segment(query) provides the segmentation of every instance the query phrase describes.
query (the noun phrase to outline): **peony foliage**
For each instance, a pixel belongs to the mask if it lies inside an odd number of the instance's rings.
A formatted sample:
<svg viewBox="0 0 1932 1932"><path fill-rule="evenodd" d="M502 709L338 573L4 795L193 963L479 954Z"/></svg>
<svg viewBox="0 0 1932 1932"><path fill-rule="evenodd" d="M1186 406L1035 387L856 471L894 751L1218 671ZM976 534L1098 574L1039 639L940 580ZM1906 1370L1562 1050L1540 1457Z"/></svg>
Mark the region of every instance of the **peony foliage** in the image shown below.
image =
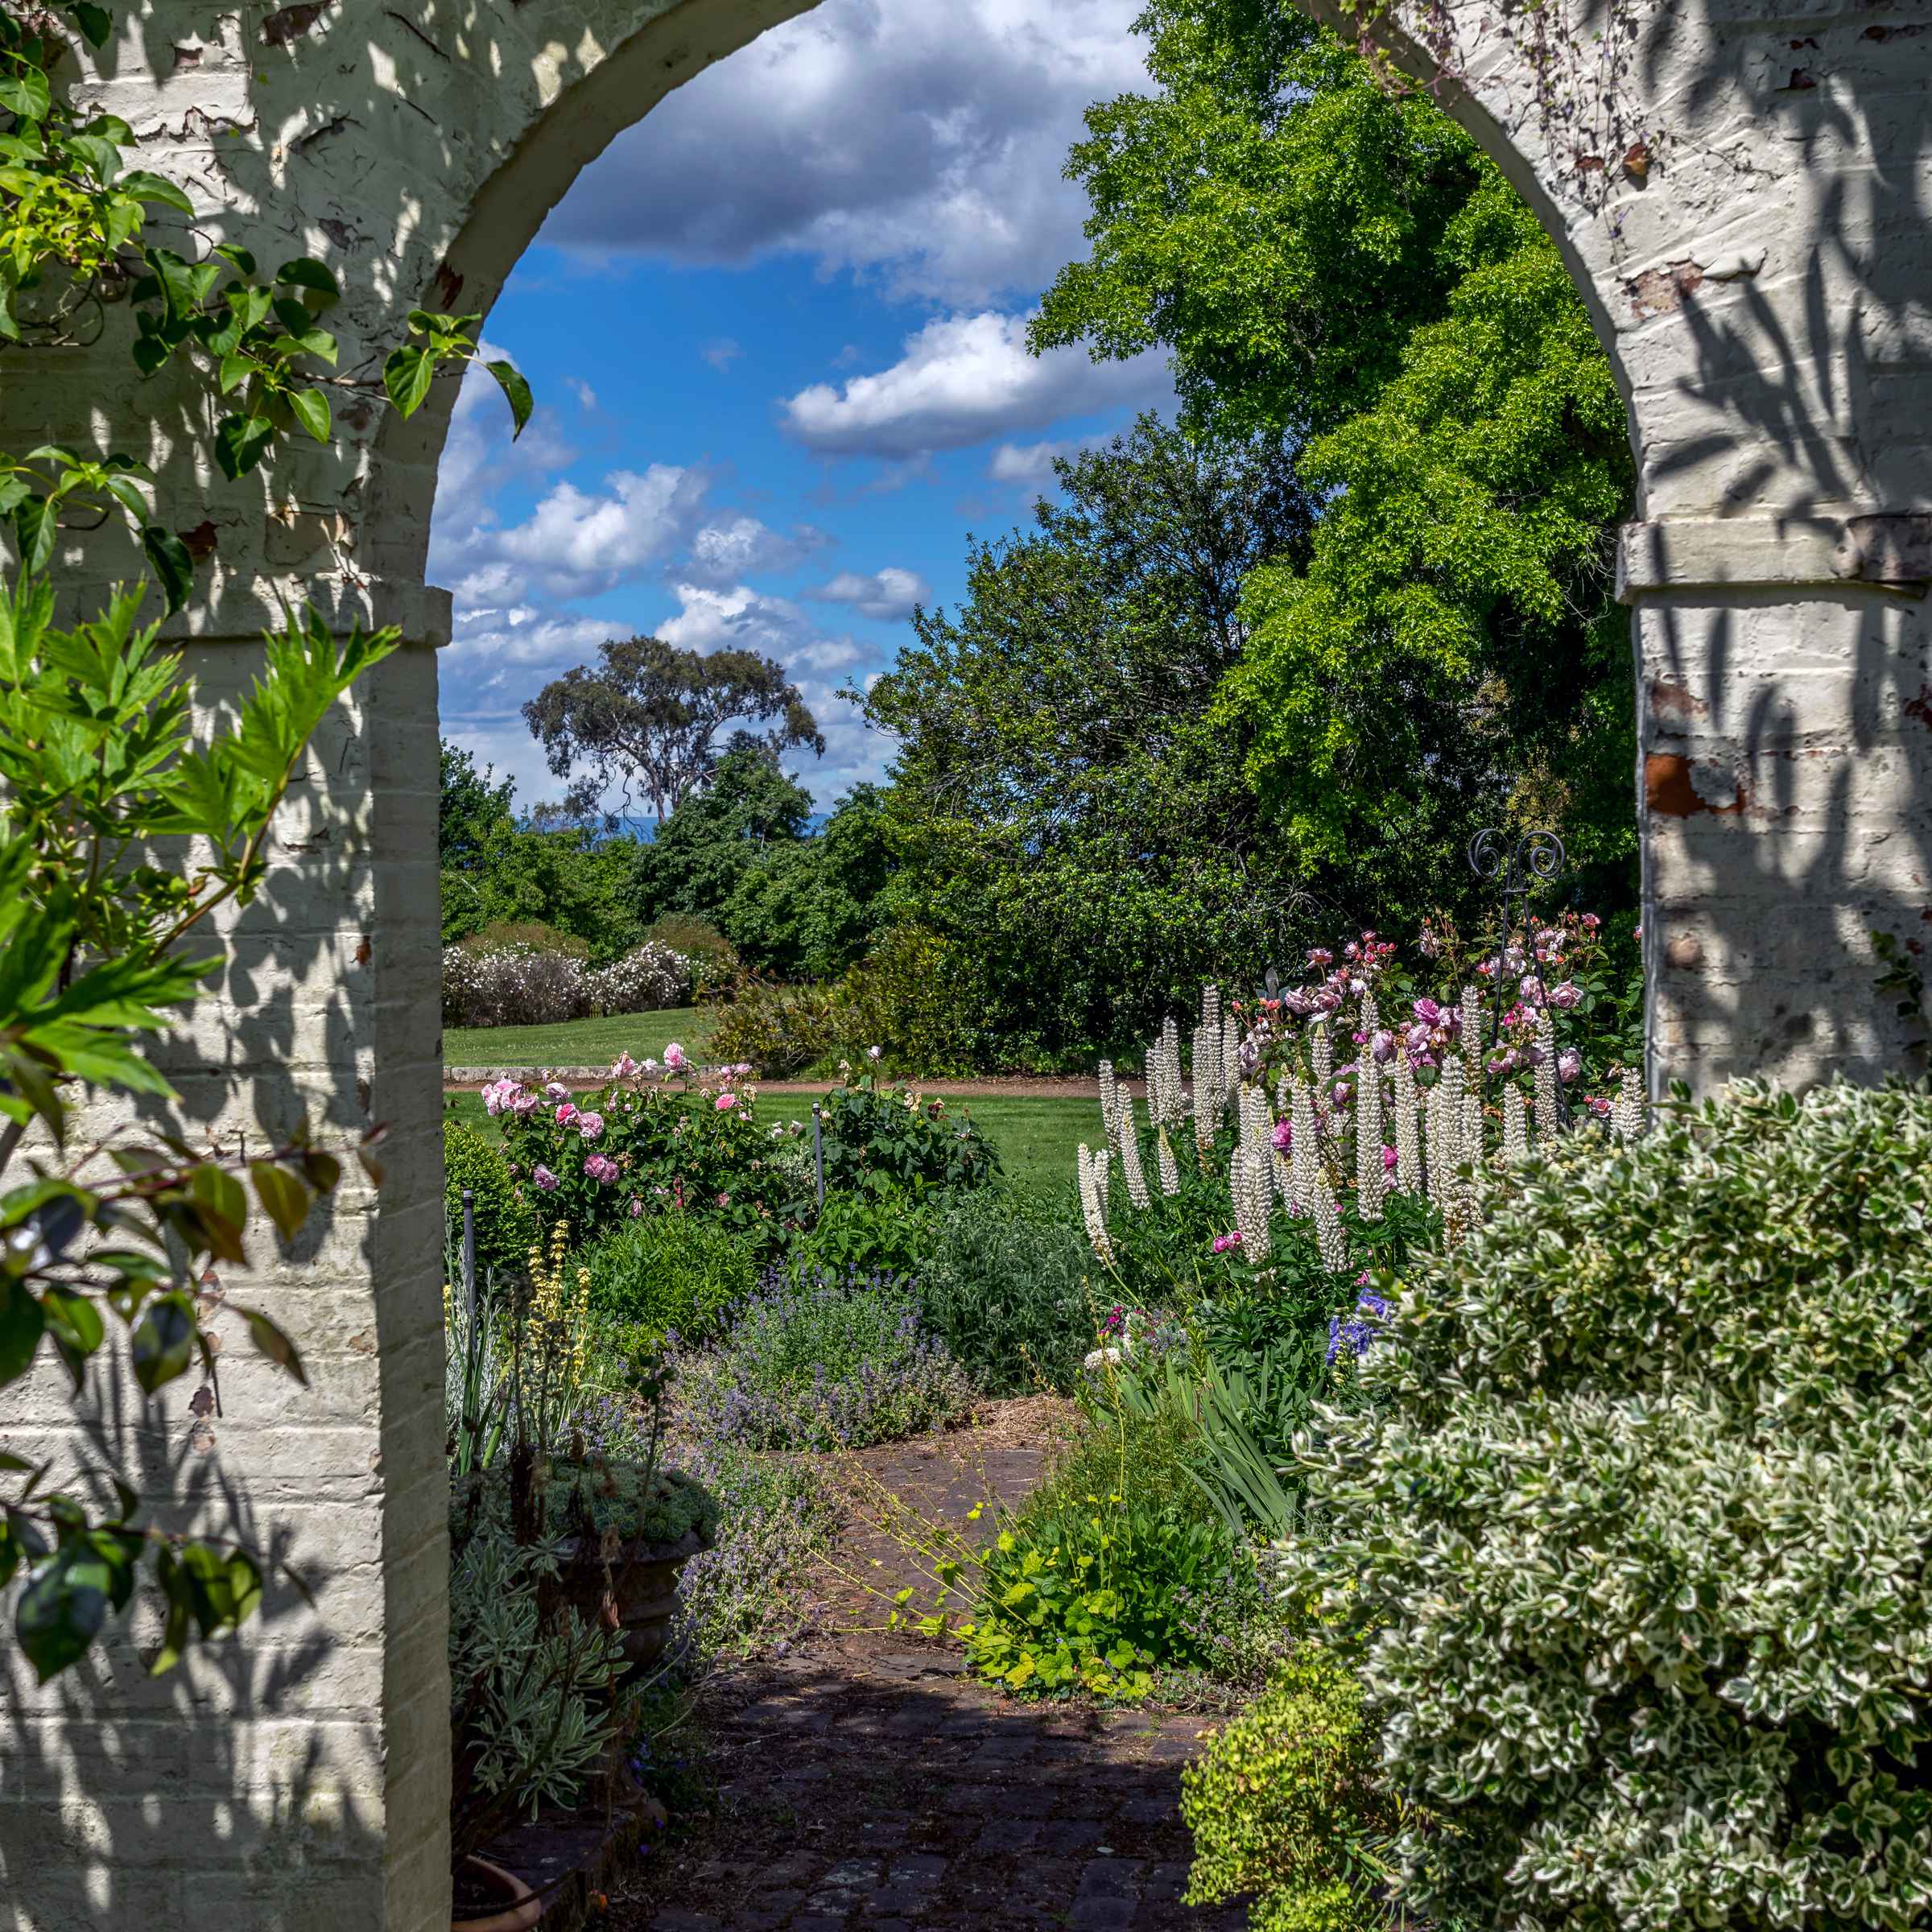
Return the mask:
<svg viewBox="0 0 1932 1932"><path fill-rule="evenodd" d="M1298 1447L1321 1531L1284 1549L1284 1577L1373 1630L1362 1675L1391 1777L1419 1807L1397 1846L1410 1900L1424 1914L1526 1932L1663 1932L1664 1927L1905 1927L1932 1913L1932 1099L1924 1089L1824 1087L1801 1099L1746 1082L1624 1150L1577 1146L1523 1170L1468 1244L1406 1289L1360 1367L1364 1412L1326 1411Z"/></svg>

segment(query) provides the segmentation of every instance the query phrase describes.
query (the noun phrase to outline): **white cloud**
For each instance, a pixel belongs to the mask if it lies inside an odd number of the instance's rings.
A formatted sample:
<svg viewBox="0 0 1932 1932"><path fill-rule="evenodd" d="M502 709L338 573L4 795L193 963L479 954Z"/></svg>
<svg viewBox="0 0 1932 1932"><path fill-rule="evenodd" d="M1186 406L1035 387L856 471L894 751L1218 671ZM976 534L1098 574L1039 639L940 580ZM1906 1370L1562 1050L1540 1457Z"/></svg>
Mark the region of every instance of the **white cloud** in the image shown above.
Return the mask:
<svg viewBox="0 0 1932 1932"><path fill-rule="evenodd" d="M1028 444L1002 444L993 453L986 473L991 481L1034 490L1051 488L1056 481L1054 464L1059 460L1074 457L1095 445L1091 440L1075 439L1061 440L1046 440Z"/></svg>
<svg viewBox="0 0 1932 1932"><path fill-rule="evenodd" d="M1171 393L1163 359L1154 351L1123 362L1093 362L1081 348L1058 349L1036 358L1026 346L1026 316L987 312L935 319L906 340L901 360L882 371L849 378L842 385L811 384L783 404L783 427L796 440L821 453L865 456L902 460L1122 404L1148 405Z"/></svg>
<svg viewBox="0 0 1932 1932"><path fill-rule="evenodd" d="M743 346L733 338L726 336L715 339L706 343L700 350L701 358L721 374L728 373L733 363L745 354Z"/></svg>
<svg viewBox="0 0 1932 1932"><path fill-rule="evenodd" d="M1143 0L826 0L810 13L773 30L679 89L586 171L545 229L546 242L592 254L637 250L684 262L741 264L788 250L814 255L824 267L878 274L891 294L955 304L983 304L1017 291L1037 291L1063 262L1081 253L1084 196L1060 171L1091 102L1147 86L1141 43L1130 31Z"/></svg>
<svg viewBox="0 0 1932 1932"><path fill-rule="evenodd" d="M594 412L598 407L598 399L596 392L588 382L577 377L568 377L564 378L566 385L576 396L582 409L587 412Z"/></svg>
<svg viewBox="0 0 1932 1932"><path fill-rule="evenodd" d="M704 526L696 532L686 565L688 573L708 584L735 583L753 573L789 571L833 539L808 524L796 525L790 534L774 531L755 517L737 512Z"/></svg>
<svg viewBox="0 0 1932 1932"><path fill-rule="evenodd" d="M808 593L816 600L848 605L862 616L889 621L909 617L918 605L931 601L931 588L918 572L897 567L886 567L869 576L847 571L836 575L830 582Z"/></svg>
<svg viewBox="0 0 1932 1932"><path fill-rule="evenodd" d="M506 527L484 520L445 544L436 566L452 576L452 591L460 607L514 605L540 594L551 598L577 597L608 591L670 560L691 541L703 518L709 478L696 469L654 464L644 472L617 469L605 477L605 490L591 494L566 480L551 485L526 521Z"/></svg>

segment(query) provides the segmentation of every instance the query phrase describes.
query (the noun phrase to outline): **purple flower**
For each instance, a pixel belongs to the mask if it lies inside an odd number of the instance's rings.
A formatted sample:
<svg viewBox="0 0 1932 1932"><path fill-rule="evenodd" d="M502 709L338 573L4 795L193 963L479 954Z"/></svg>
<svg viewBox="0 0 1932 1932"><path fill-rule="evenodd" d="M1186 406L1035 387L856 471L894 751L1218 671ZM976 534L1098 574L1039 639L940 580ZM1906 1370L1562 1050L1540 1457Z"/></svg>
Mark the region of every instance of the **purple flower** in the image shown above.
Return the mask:
<svg viewBox="0 0 1932 1932"><path fill-rule="evenodd" d="M1272 1144L1278 1152L1285 1154L1291 1150L1293 1137L1291 1123L1286 1120L1277 1121L1271 1133Z"/></svg>
<svg viewBox="0 0 1932 1932"><path fill-rule="evenodd" d="M1385 1173L1393 1173L1399 1165L1397 1150L1393 1146L1385 1144L1382 1150L1382 1158Z"/></svg>
<svg viewBox="0 0 1932 1932"><path fill-rule="evenodd" d="M559 1185L558 1178L546 1166L540 1164L534 1168L531 1178L539 1189L545 1192L554 1191Z"/></svg>
<svg viewBox="0 0 1932 1932"><path fill-rule="evenodd" d="M1432 999L1423 997L1414 1001L1412 1009L1416 1021L1426 1030L1432 1030L1443 1021L1443 1009Z"/></svg>
<svg viewBox="0 0 1932 1932"><path fill-rule="evenodd" d="M570 1092L568 1087L559 1082L552 1080L547 1084L544 1089L544 1095L552 1102L567 1101L570 1097Z"/></svg>
<svg viewBox="0 0 1932 1932"><path fill-rule="evenodd" d="M1574 1048L1566 1048L1558 1054L1557 1063L1558 1071L1562 1080L1567 1084L1574 1082L1580 1073L1582 1063L1579 1051Z"/></svg>
<svg viewBox="0 0 1932 1932"><path fill-rule="evenodd" d="M1212 1244L1212 1252L1218 1255L1227 1252L1241 1245L1242 1240L1241 1232L1236 1232L1216 1236Z"/></svg>
<svg viewBox="0 0 1932 1932"><path fill-rule="evenodd" d="M1560 1009L1569 1010L1577 1006L1582 996L1580 989L1571 981L1567 980L1551 989L1549 995L1550 1003Z"/></svg>
<svg viewBox="0 0 1932 1932"><path fill-rule="evenodd" d="M596 1112L584 1112L577 1116L575 1124L581 1137L587 1141L595 1140L601 1134L605 1125L604 1116Z"/></svg>
<svg viewBox="0 0 1932 1932"><path fill-rule="evenodd" d="M584 1171L588 1178L601 1185L610 1186L619 1178L620 1170L615 1162L603 1155L594 1154L586 1158L584 1165Z"/></svg>

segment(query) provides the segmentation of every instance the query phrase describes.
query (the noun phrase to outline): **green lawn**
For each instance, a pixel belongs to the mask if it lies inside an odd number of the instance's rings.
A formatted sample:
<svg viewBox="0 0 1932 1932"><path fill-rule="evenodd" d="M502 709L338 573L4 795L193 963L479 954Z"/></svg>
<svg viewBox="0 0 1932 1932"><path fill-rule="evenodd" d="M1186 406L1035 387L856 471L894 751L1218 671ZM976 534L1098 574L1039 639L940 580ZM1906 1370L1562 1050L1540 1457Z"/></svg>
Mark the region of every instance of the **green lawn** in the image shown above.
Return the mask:
<svg viewBox="0 0 1932 1932"><path fill-rule="evenodd" d="M968 1108L974 1121L998 1149L1005 1172L1022 1188L1043 1192L1071 1187L1075 1178L1075 1150L1083 1139L1095 1146L1101 1140L1097 1096L1090 1100L1004 1098L947 1101L949 1111ZM759 1101L760 1117L774 1120L809 1119L810 1094L773 1094ZM478 1093L446 1094L445 1114L481 1129L491 1126Z"/></svg>
<svg viewBox="0 0 1932 1932"><path fill-rule="evenodd" d="M708 1041L710 1015L707 1009L686 1008L632 1015L612 1016L549 1026L484 1029L448 1028L444 1032L444 1056L445 1065L489 1067L515 1066L586 1066L613 1062L625 1051L638 1059L662 1058L667 1044L675 1039L693 1056L701 1058Z"/></svg>

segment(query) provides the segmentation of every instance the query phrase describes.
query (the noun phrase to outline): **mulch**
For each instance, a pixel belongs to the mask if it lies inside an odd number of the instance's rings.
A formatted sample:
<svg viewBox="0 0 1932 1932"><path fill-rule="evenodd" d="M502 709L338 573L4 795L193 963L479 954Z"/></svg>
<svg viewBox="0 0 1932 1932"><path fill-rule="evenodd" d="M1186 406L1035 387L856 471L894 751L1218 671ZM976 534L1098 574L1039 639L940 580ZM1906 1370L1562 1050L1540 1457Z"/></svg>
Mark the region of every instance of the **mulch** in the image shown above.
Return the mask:
<svg viewBox="0 0 1932 1932"><path fill-rule="evenodd" d="M957 1647L885 1626L887 1604L901 1588L929 1599L925 1564L880 1525L880 1499L890 1494L910 1513L975 1538L992 1533L993 1511L968 1521L972 1505L993 1497L1013 1503L1039 1481L1072 1410L1059 1397L988 1404L972 1427L843 1459L839 1475L848 1500L848 1524L805 1637L780 1655L717 1671L700 1691L696 1724L718 1794L715 1814L675 1830L613 1884L607 1924L616 1932L995 1932L1052 1926L1069 1932L1231 1932L1246 1923L1241 1908L1203 1912L1183 1905L1191 1842L1179 1812L1180 1769L1199 1752L1203 1719L1195 1713L1008 1699L966 1674Z"/></svg>

